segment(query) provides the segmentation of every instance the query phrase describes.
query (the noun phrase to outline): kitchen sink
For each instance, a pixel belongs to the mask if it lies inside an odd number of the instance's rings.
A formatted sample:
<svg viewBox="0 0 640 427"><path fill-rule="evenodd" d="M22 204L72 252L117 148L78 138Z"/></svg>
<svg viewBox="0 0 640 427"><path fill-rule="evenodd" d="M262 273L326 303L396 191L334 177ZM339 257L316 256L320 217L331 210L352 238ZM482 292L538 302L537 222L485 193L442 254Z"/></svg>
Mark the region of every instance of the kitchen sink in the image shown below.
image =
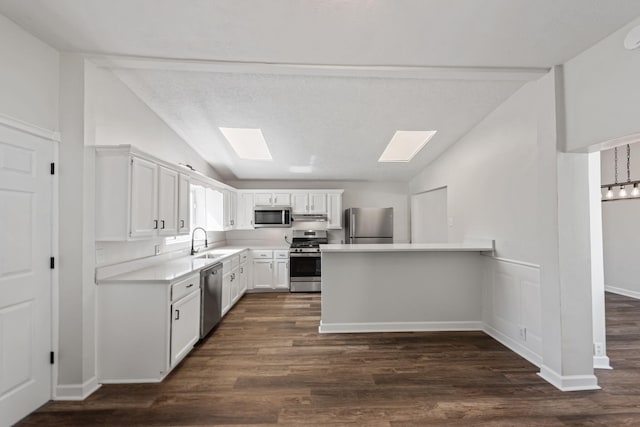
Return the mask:
<svg viewBox="0 0 640 427"><path fill-rule="evenodd" d="M211 259L218 258L237 252L237 250L229 249L221 249L219 250L212 250L202 254L196 257L196 258L203 259Z"/></svg>

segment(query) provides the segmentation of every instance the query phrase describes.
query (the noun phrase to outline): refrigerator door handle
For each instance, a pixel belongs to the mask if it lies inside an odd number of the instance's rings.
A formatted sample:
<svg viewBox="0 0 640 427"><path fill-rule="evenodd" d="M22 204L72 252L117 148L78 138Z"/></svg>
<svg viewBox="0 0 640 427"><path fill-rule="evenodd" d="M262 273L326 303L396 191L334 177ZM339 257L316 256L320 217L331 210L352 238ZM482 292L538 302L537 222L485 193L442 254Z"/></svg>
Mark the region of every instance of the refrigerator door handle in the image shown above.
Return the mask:
<svg viewBox="0 0 640 427"><path fill-rule="evenodd" d="M352 213L351 216L350 238L353 239L355 234L355 217L356 217L355 213ZM352 243L351 241L350 243Z"/></svg>

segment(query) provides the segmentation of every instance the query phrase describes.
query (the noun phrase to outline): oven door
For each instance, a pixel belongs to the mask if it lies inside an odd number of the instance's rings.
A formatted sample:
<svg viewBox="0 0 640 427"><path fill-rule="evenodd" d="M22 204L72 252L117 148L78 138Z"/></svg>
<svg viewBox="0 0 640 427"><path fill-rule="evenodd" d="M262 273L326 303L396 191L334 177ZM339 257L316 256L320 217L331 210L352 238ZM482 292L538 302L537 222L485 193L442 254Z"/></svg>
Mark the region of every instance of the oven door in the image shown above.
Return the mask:
<svg viewBox="0 0 640 427"><path fill-rule="evenodd" d="M319 292L321 283L321 257L319 253L290 253L290 288L291 292Z"/></svg>

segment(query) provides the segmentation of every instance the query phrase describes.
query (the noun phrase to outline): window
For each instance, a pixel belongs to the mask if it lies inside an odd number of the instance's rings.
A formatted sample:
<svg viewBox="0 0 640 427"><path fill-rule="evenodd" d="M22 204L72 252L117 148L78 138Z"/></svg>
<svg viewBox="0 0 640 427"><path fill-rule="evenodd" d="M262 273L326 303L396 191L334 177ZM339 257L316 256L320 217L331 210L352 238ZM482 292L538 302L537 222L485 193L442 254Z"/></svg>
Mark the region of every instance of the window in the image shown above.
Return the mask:
<svg viewBox="0 0 640 427"><path fill-rule="evenodd" d="M217 190L199 185L195 184L191 184L191 231L196 227L202 227L209 231L223 230L223 193Z"/></svg>

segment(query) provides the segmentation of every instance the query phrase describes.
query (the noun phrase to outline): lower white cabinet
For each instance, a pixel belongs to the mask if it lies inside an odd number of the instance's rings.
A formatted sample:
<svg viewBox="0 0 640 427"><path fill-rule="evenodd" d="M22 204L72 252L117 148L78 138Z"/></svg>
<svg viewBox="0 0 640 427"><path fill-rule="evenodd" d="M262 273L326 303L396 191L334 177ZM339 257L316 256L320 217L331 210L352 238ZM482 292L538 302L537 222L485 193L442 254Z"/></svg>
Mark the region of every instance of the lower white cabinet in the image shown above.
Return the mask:
<svg viewBox="0 0 640 427"><path fill-rule="evenodd" d="M253 250L253 263L252 268L253 280L252 289L277 290L289 290L289 255L287 250Z"/></svg>
<svg viewBox="0 0 640 427"><path fill-rule="evenodd" d="M247 281L247 261L248 257L247 250L238 255L235 255L223 262L222 306L222 315L224 316L239 300L243 296L247 289L246 283Z"/></svg>
<svg viewBox="0 0 640 427"><path fill-rule="evenodd" d="M171 341L170 345L171 351L171 368L180 362L193 347L199 338L200 326L200 311L201 295L198 287L196 290L172 304L171 335Z"/></svg>
<svg viewBox="0 0 640 427"><path fill-rule="evenodd" d="M187 355L199 337L200 315L200 298L199 273L169 283L165 282L113 282L103 281L97 287L97 331L98 381L102 383L128 383L159 382Z"/></svg>

